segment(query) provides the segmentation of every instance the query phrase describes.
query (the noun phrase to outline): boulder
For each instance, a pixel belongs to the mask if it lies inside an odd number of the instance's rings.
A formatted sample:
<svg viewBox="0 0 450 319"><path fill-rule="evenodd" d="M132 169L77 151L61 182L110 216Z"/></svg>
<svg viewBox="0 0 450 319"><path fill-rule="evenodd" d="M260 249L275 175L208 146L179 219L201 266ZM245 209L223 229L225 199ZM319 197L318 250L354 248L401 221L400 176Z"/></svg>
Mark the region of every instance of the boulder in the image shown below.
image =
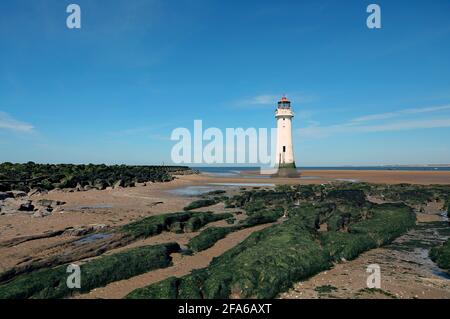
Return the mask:
<svg viewBox="0 0 450 319"><path fill-rule="evenodd" d="M41 208L39 209L33 213L32 217L35 218L40 218L45 217L51 214L52 212L50 210L43 208Z"/></svg>
<svg viewBox="0 0 450 319"><path fill-rule="evenodd" d="M36 202L39 206L48 207L50 207L55 204L56 204L56 202L52 200L46 199L41 199Z"/></svg>
<svg viewBox="0 0 450 319"><path fill-rule="evenodd" d="M119 180L115 183L114 184L114 189L118 189L124 187L125 185L123 180Z"/></svg>
<svg viewBox="0 0 450 319"><path fill-rule="evenodd" d="M19 206L18 210L21 211L29 212L33 211L35 207L34 206L31 200L25 200L27 201L22 201L19 205Z"/></svg>
<svg viewBox="0 0 450 319"><path fill-rule="evenodd" d="M101 180L97 180L94 185L95 188L99 190L105 190L108 186L108 185L105 181Z"/></svg>
<svg viewBox="0 0 450 319"><path fill-rule="evenodd" d="M16 198L20 198L28 196L27 195L27 193L23 191L18 190L15 190L8 192L9 193L13 196L12 197Z"/></svg>
<svg viewBox="0 0 450 319"><path fill-rule="evenodd" d="M13 195L9 193L5 192L0 192L0 200L3 200L7 198L11 198Z"/></svg>

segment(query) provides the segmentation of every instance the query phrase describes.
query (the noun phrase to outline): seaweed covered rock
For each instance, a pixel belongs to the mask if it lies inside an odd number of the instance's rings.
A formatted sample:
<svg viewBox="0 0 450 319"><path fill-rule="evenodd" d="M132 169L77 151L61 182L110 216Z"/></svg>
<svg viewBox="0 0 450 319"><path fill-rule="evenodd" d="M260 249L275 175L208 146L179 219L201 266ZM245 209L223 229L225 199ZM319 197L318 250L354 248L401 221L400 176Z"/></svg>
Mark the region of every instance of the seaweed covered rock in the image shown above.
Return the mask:
<svg viewBox="0 0 450 319"><path fill-rule="evenodd" d="M409 206L402 204L380 204L373 207L371 211L373 216L369 219L360 221L349 225L347 233L331 231L320 234L320 239L324 247L329 253L330 257L335 261L339 261L343 259L348 260L353 259L363 252L373 248L387 244L410 229L415 225L416 219L415 215Z"/></svg>
<svg viewBox="0 0 450 319"><path fill-rule="evenodd" d="M77 293L88 292L94 288L104 286L108 283L129 278L151 270L166 267L171 264L171 260L170 253L177 252L181 249L177 243L169 243L159 245L138 247L114 254L101 257L85 263L80 266L81 272L81 289L68 289L66 282L67 278L66 265L59 266L55 268L41 270L28 274L22 275L7 283L0 286L0 299L14 299L35 298L42 299L61 298Z"/></svg>
<svg viewBox="0 0 450 319"><path fill-rule="evenodd" d="M201 199L199 200L198 200L191 202L188 206L184 207L184 210L187 211L199 208L210 206L214 205L218 203L218 201L214 199Z"/></svg>
<svg viewBox="0 0 450 319"><path fill-rule="evenodd" d="M245 227L250 227L262 224L270 223L275 222L281 217L283 216L283 208L279 207L269 210L261 210L251 215L244 220L242 220L239 224Z"/></svg>
<svg viewBox="0 0 450 319"><path fill-rule="evenodd" d="M186 232L194 232L208 223L232 217L233 215L229 213L215 214L211 212L177 212L179 213L174 213L151 216L131 223L123 226L119 231L135 238L144 238L156 235L164 231L171 231L179 233Z"/></svg>
<svg viewBox="0 0 450 319"><path fill-rule="evenodd" d="M193 238L189 241L188 246L192 251L197 252L207 249L214 245L217 241L225 237L230 233L238 229L235 227L210 227L203 231L197 236Z"/></svg>
<svg viewBox="0 0 450 319"><path fill-rule="evenodd" d="M430 258L435 262L436 262L439 267L446 270L446 271L450 273L450 240L446 240L448 241L441 246L437 247L433 247L430 252Z"/></svg>
<svg viewBox="0 0 450 319"><path fill-rule="evenodd" d="M282 215L282 210L280 207L279 209L259 211L259 212L252 215L243 220L238 224L233 226L227 227L210 227L204 230L198 235L194 237L189 241L188 246L192 251L197 252L207 249L211 247L219 240L226 237L230 233L258 225L276 222Z"/></svg>
<svg viewBox="0 0 450 319"><path fill-rule="evenodd" d="M54 164L38 164L31 162L23 164L18 164L6 163L0 164L0 191L19 190L26 192L36 188L46 190L51 190L57 188L78 188L83 191L85 187L92 188L104 189L115 185L127 187L134 186L135 182L167 182L174 179L174 175L183 172L186 174L195 172L184 166L146 166L114 165L110 166L89 164L90 165Z"/></svg>
<svg viewBox="0 0 450 319"><path fill-rule="evenodd" d="M126 296L127 299L176 299L177 297L178 286L180 280L175 277L170 277L153 285L145 287L144 288L135 290Z"/></svg>
<svg viewBox="0 0 450 319"><path fill-rule="evenodd" d="M345 203L346 204L351 204L355 205L360 206L364 205L366 202L366 197L365 193L361 190L349 189L345 189L341 190L332 190L327 193L326 198L326 199L336 201L340 201Z"/></svg>
<svg viewBox="0 0 450 319"><path fill-rule="evenodd" d="M326 268L330 265L326 255L311 233L305 229L301 223L290 222L272 226L264 230L254 233L240 244L212 261L208 268L191 274L179 279L177 298L193 298L197 297L208 298L273 298L280 291L289 287L292 282L299 280Z"/></svg>
<svg viewBox="0 0 450 319"><path fill-rule="evenodd" d="M213 260L207 268L198 270L186 276L159 284L159 289L139 290L132 292L142 298L147 298L145 291L150 291L149 298L154 297L156 290L158 298L166 298L162 291L170 291L171 299L175 295L180 298L273 298L282 291L290 287L293 283L330 267L332 263L344 259L352 259L364 251L388 243L415 225L415 215L409 206L401 204L370 205L370 212L365 219L350 219L347 232L331 231L321 233L316 230L317 220L321 218L325 219L339 212L329 205L308 205L290 211L289 220L254 233L238 245ZM201 233L192 246L199 249L210 244L236 227L230 227L224 230L214 229Z"/></svg>

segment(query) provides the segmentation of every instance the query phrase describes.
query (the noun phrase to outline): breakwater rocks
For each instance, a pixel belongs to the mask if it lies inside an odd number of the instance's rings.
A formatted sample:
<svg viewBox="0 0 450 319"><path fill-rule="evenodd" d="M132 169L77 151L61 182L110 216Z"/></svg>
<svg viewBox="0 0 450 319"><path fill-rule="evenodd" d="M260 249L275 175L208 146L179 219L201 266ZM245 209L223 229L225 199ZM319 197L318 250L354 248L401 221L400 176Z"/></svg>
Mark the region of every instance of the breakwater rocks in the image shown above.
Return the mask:
<svg viewBox="0 0 450 319"><path fill-rule="evenodd" d="M30 162L25 164L20 164L4 163L0 164L0 191L6 191L17 190L27 192L34 191L47 191L55 189L87 190L92 189L98 189L102 190L107 188L132 187L137 183L160 182L167 182L173 180L175 175L190 174L195 174L199 172L184 166L160 166L98 165L91 164L87 165L57 164L37 164Z"/></svg>

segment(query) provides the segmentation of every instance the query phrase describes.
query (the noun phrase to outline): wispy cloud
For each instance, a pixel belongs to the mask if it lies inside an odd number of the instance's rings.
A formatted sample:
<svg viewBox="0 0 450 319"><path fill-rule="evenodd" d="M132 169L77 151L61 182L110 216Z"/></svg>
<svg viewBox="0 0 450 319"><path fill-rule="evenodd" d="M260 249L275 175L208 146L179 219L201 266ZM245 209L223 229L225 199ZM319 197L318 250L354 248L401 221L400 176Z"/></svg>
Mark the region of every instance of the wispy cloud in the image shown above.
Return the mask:
<svg viewBox="0 0 450 319"><path fill-rule="evenodd" d="M15 132L30 133L34 132L34 126L28 123L17 120L12 117L8 114L4 112L0 111L0 129L5 130L13 131Z"/></svg>
<svg viewBox="0 0 450 319"><path fill-rule="evenodd" d="M276 105L277 101L284 95L285 95L296 104L303 103L314 101L316 97L297 93L288 93L272 94L268 93L266 94L262 94L250 97L243 98L232 103L236 106L245 107L245 106L249 107L256 106L272 106Z"/></svg>
<svg viewBox="0 0 450 319"><path fill-rule="evenodd" d="M261 105L259 106L269 105L273 105L275 104L277 100L277 96L276 95L268 94L262 94L260 95L254 96L249 98L245 98L236 102L235 104L239 106L256 106Z"/></svg>
<svg viewBox="0 0 450 319"><path fill-rule="evenodd" d="M416 108L406 109L394 112L375 114L368 115L356 118L351 121L356 122L362 122L387 119L398 117L403 115L407 115L424 113L428 113L440 111L450 110L450 105L445 105L443 106Z"/></svg>
<svg viewBox="0 0 450 319"><path fill-rule="evenodd" d="M310 137L325 137L337 134L348 133L363 133L378 132L423 129L450 127L450 114L438 117L424 117L423 114L450 110L450 105L441 106L405 109L399 111L376 114L372 114L355 118L343 123L336 124L325 126L321 126L319 122L310 122L309 126L298 130L300 135ZM421 114L420 118L412 116Z"/></svg>

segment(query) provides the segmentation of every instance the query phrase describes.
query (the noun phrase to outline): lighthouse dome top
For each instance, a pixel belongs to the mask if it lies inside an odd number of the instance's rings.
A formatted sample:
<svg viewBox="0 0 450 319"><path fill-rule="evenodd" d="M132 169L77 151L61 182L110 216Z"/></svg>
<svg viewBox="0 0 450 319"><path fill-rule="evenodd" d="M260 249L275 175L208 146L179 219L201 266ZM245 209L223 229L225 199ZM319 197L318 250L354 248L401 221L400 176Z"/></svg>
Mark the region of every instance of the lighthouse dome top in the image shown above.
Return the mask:
<svg viewBox="0 0 450 319"><path fill-rule="evenodd" d="M278 108L290 108L291 104L291 103L284 95L279 102L278 100Z"/></svg>

